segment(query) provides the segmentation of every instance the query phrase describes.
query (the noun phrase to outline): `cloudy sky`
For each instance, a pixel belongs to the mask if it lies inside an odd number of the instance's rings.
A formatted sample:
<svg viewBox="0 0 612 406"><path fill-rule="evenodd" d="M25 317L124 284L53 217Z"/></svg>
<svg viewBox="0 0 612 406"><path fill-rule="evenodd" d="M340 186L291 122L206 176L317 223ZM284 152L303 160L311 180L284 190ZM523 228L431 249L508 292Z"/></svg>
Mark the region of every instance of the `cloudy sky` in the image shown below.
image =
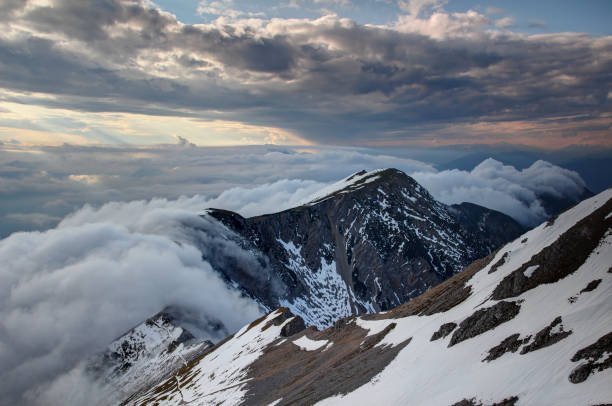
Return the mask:
<svg viewBox="0 0 612 406"><path fill-rule="evenodd" d="M444 203L472 202L502 211L529 227L548 218L543 197L574 200L588 188L596 193L612 185L607 169L612 166L612 8L610 0L569 1L435 0L0 0L0 325L0 404L49 405L84 404L66 399L66 388L87 388L88 403L92 404L92 389L78 381L81 363L126 330L170 304L198 308L210 320L222 313L229 332L252 320L263 310L224 283L207 259L207 251L221 250L229 259L265 276L245 250L230 242L216 223L198 214L208 207L228 208L248 217L296 206L322 187L359 170L394 167L407 172Z"/></svg>
<svg viewBox="0 0 612 406"><path fill-rule="evenodd" d="M0 141L13 145L154 144L175 142L180 136L198 145L289 144L293 145L422 146L503 142L553 149L576 145L612 146L612 30L609 23L612 5L608 0L575 1L377 0L218 0L124 0L4 0L0 5Z"/></svg>

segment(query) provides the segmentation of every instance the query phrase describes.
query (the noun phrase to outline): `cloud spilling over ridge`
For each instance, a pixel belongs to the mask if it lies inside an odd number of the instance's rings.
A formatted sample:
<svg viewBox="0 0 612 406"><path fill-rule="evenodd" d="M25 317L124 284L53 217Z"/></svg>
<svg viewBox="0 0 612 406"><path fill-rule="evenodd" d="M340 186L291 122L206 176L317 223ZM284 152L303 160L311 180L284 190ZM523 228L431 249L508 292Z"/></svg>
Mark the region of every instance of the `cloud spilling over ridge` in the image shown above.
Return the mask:
<svg viewBox="0 0 612 406"><path fill-rule="evenodd" d="M228 263L250 272L256 283L267 284L280 295L285 287L278 280L268 283L267 266L239 247L225 228L206 216L197 216L206 207L230 209L249 216L273 212L292 207L326 185L361 169L397 167L412 176L445 203L474 202L509 214L524 224L534 224L546 218L543 195L577 199L584 187L584 182L576 173L540 160L522 171L488 158L471 171L452 170L436 171L432 166L418 161L348 150L302 152L289 148L245 148L208 151L189 147L164 151L133 149L94 148L101 158L86 165L92 149L64 147L30 155L23 153L3 167L4 185L10 186L3 196L6 201L30 186L32 195L40 193L40 200L50 200L45 181L57 186L56 205L82 193L93 199L124 187L126 202L111 202L97 206L87 205L67 216L56 227L45 232L18 232L0 241L0 354L0 397L20 404L22 395L63 376L51 388L56 391L79 377L78 366L81 359L102 348L118 335L170 304L177 304L203 310L210 319L221 318L230 331L256 318L260 311L256 304L227 288L214 270ZM189 192L200 186L204 190L227 189L217 195L131 200L132 196L153 195L164 190L170 197L175 191L165 185ZM69 178L76 168L88 172L79 174L98 177L99 181L82 183ZM185 162L184 170L170 170L179 157ZM39 169L54 161L61 162L58 166L48 165L45 174ZM132 160L137 153L147 157L136 163ZM306 179L309 173L312 180L285 179L296 176ZM156 172L151 162L162 164Z"/></svg>
<svg viewBox="0 0 612 406"><path fill-rule="evenodd" d="M87 207L68 218L56 228L45 232L17 233L0 241L0 340L0 397L5 404L19 404L36 403L40 390L64 373L75 376L76 372L68 372L86 357L102 349L120 334L169 305L177 305L200 311L205 320L221 320L227 328L226 332L210 332L210 339L216 340L258 317L262 311L257 304L227 287L196 246L200 241L210 247L215 244L236 262L263 274L265 270L236 245L225 239L213 221L197 216L184 201L157 201L114 204L96 211Z"/></svg>
<svg viewBox="0 0 612 406"><path fill-rule="evenodd" d="M543 198L550 197L557 199L568 199L577 202L585 189L585 183L577 173L540 160L533 163L530 167L520 170L490 158L483 161L471 171L466 171L454 169L437 172L418 172L411 174L415 179L431 192L434 197L447 204L470 202L500 211L511 216L524 225L533 226L545 220L552 213L547 213L544 205Z"/></svg>

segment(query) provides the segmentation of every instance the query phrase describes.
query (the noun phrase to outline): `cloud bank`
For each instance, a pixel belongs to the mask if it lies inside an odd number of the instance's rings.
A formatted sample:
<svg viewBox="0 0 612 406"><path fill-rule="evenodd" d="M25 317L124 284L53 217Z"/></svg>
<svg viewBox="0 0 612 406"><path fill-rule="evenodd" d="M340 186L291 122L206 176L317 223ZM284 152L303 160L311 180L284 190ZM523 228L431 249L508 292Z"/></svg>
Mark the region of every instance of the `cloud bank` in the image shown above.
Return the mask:
<svg viewBox="0 0 612 406"><path fill-rule="evenodd" d="M557 199L568 199L577 204L586 187L584 182L576 172L568 170L541 160L535 162L525 170L518 170L512 166L504 165L500 162L490 158L477 165L472 171L462 171L457 169L425 173L419 172L411 174L416 180L429 190L436 199L448 204L471 202L499 211L511 216L524 225L533 227L543 221L552 214L547 212L543 198L551 197Z"/></svg>
<svg viewBox="0 0 612 406"><path fill-rule="evenodd" d="M256 259L226 239L219 225L186 209L190 202L184 200L172 201L155 200L150 202L114 203L96 210L87 207L64 220L57 228L44 232L17 233L0 241L0 325L0 397L3 404L35 404L43 389L64 373L75 375L71 370L85 358L102 349L120 334L169 305L183 306L201 312L204 320L221 320L227 330L216 332L211 330L206 338L218 340L261 315L262 309L255 303L229 288L211 266L197 245L204 244L225 258L232 258L234 262L266 277Z"/></svg>
<svg viewBox="0 0 612 406"><path fill-rule="evenodd" d="M585 184L578 174L542 161L522 170L487 159L471 171L448 170L439 171L431 164L408 158L390 155L376 149L327 147L292 147L262 146L215 148L193 147L187 141L179 144L150 147L134 147L130 146L82 147L69 146L34 148L14 146L0 147L0 237L19 230L39 230L54 227L67 215L89 203L94 209L113 201L170 200L183 209L196 213L208 207L222 208L236 211L247 217L290 208L328 183L336 181L363 169L394 167L414 176L428 188L435 197L447 203L473 202L499 210L514 217L523 223L531 225L546 218L544 201L547 197L572 200L580 197ZM437 162L446 162L458 156L451 151L438 151ZM102 211L109 216L114 215L107 209Z"/></svg>
<svg viewBox="0 0 612 406"><path fill-rule="evenodd" d="M127 146L85 147L68 146L36 148L11 146L0 149L0 237L17 230L37 230L52 227L63 217L87 203L97 206L113 201L128 201L158 198L176 199L182 196L207 196L190 207L196 211L212 206L236 210L247 216L292 207L300 198L317 189L317 183L332 182L365 168L395 167L408 172L434 170L432 165L411 159L392 156L362 149L309 147L299 148L264 146L221 148L192 147L184 144L145 147ZM241 197L242 189L249 189L249 197L245 199Z"/></svg>
<svg viewBox="0 0 612 406"><path fill-rule="evenodd" d="M311 19L222 16L205 24L186 24L149 2L134 0L51 0L50 2L7 2L0 18L1 101L16 108L0 116L5 127L34 131L53 131L56 137L72 135L82 142L117 143L151 138L155 142L168 142L172 137L171 126L164 126L152 136L140 126L131 126L128 119L112 116L100 123L90 116L81 121L58 116L37 120L42 115L24 107L38 106L75 112L133 114L146 123L146 116L179 122L178 116L212 124L217 120L265 128L281 129L301 139L315 144L370 145L417 142L489 142L493 139L545 144L550 147L575 143L609 144L612 37L594 37L578 33L527 35L510 31L507 22L496 22L474 10L453 14L442 9L443 1L400 2L406 12L387 24L367 25L331 14ZM244 143L224 133L226 142ZM12 131L12 135L28 139L21 131ZM199 136L195 124L190 133ZM260 144L267 135L257 135ZM201 143L214 141L204 137Z"/></svg>

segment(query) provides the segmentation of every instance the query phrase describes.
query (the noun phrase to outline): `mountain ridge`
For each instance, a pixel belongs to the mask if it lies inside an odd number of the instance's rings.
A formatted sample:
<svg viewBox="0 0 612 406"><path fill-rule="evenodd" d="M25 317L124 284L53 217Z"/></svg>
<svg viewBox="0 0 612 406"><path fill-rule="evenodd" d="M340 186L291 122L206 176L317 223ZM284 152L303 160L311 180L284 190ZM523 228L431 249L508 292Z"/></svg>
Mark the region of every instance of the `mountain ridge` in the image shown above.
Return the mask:
<svg viewBox="0 0 612 406"><path fill-rule="evenodd" d="M447 206L437 201L411 177L396 169L380 169L369 172L360 171L323 189L296 207L275 213L246 218L227 210L207 209L205 215L212 216L242 238L241 246L250 251L261 253L284 285L287 293L278 300L240 280L243 276L230 270L223 275L232 283L246 288L246 293L271 309L282 306L301 316L309 324L323 329L340 317L389 309L414 297L456 273L474 259L488 254L500 245L520 235L524 230L519 224L504 214L474 204Z"/></svg>
<svg viewBox="0 0 612 406"><path fill-rule="evenodd" d="M604 404L612 398L612 390L608 384L612 371L612 303L608 300L612 290L612 193L610 189L573 207L552 221L544 223L486 257L473 263L463 271L419 297L388 312L343 318L325 330L305 329L289 337L282 337L275 331L265 327L284 312L277 310L267 315L262 323L247 325L226 342L215 347L215 352L227 356L248 352L257 356L215 369L215 379L208 377L210 362L205 355L180 373L192 383L181 388L180 399L177 390L164 385L153 388L130 404L146 401L169 405L185 402L196 405L215 404L219 402L250 405L371 404L375 402L392 405L409 403L447 406L546 404ZM493 294L508 278L519 273L531 283L520 282L521 288L496 299ZM581 263L567 266L564 254L580 249ZM576 245L575 235L589 235L594 244ZM552 252L545 257L549 264L531 265L542 257L541 252ZM247 329L251 340L238 340Z"/></svg>

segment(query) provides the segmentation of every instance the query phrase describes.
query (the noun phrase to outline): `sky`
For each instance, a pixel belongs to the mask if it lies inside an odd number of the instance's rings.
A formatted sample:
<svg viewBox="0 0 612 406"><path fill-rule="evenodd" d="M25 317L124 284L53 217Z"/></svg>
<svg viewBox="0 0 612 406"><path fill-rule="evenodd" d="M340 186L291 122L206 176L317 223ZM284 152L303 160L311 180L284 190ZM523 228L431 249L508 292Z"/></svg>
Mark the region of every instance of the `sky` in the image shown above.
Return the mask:
<svg viewBox="0 0 612 406"><path fill-rule="evenodd" d="M65 397L66 387L85 389L90 404L95 389L81 380L85 361L119 335L170 304L197 309L207 320L222 316L229 332L252 320L264 310L222 280L207 258L218 254L266 279L267 269L201 212L209 207L229 209L248 217L295 207L326 185L361 170L394 167L408 173L446 205L470 201L508 214L528 228L547 219L546 199L577 200L587 188L596 193L612 185L607 169L612 165L612 1L329 0L220 0L1 0L0 5L0 264L0 366L0 404L49 405L83 404Z"/></svg>
<svg viewBox="0 0 612 406"><path fill-rule="evenodd" d="M201 146L217 146L263 144L365 146L428 146L502 143L551 149L583 145L612 147L612 34L609 22L612 6L608 0L576 1L365 0L288 0L284 1L198 0L6 0L0 6L0 141L7 145L147 145L172 143L182 139Z"/></svg>

